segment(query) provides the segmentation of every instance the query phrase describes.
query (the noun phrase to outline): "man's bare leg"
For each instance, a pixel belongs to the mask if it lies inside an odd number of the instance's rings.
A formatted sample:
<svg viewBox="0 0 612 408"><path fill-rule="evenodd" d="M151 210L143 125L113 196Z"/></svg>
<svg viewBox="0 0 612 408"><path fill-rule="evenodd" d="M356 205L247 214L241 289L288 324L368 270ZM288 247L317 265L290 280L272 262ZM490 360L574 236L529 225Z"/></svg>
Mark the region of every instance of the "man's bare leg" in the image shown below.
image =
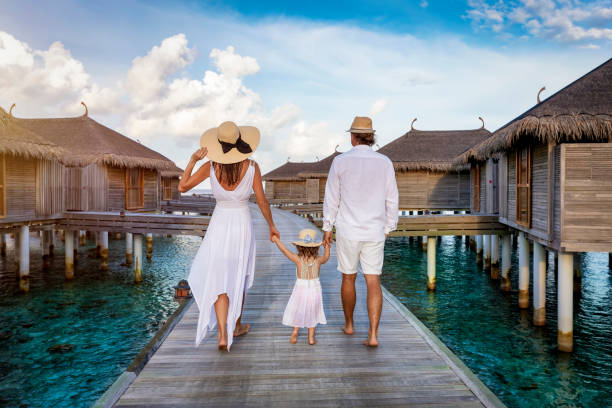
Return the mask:
<svg viewBox="0 0 612 408"><path fill-rule="evenodd" d="M246 293L243 293L243 296L241 309L241 313L238 319L237 320L233 336L238 337L248 333L250 326L248 323L244 324L241 323L241 319L244 306L245 296L246 298Z"/></svg>
<svg viewBox="0 0 612 408"><path fill-rule="evenodd" d="M346 274L342 273L342 278L341 295L343 308L345 319L345 325L342 329L346 335L350 335L354 334L354 328L353 315L356 303L355 279L357 274Z"/></svg>
<svg viewBox="0 0 612 408"><path fill-rule="evenodd" d="M374 347L378 346L378 329L382 308L382 292L380 284L380 279L379 275L365 274L365 278L367 287L367 306L370 325L368 333L368 339L363 342L367 346Z"/></svg>

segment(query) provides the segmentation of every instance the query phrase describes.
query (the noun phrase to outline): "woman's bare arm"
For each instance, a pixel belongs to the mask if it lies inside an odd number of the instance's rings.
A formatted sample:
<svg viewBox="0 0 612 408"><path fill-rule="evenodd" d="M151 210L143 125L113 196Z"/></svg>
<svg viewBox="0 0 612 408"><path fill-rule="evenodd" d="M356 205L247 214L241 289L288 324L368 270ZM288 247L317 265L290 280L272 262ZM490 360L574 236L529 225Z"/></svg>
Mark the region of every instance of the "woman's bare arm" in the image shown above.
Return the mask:
<svg viewBox="0 0 612 408"><path fill-rule="evenodd" d="M326 243L324 243L324 252L323 256L318 257L318 262L320 265L324 264L329 260L330 254L330 245Z"/></svg>
<svg viewBox="0 0 612 408"><path fill-rule="evenodd" d="M192 155L190 160L184 171L178 186L179 192L183 193L192 189L210 176L210 170L211 162L204 163L193 175L192 172L196 162L202 159L207 155L207 148L200 148Z"/></svg>
<svg viewBox="0 0 612 408"><path fill-rule="evenodd" d="M297 254L289 250L280 240L277 236L273 236L272 240L286 257L297 265L299 262L299 258Z"/></svg>
<svg viewBox="0 0 612 408"><path fill-rule="evenodd" d="M268 202L264 194L264 192L261 173L257 163L254 162L255 169L255 173L253 181L253 188L255 195L257 203L262 213L268 224L270 232L270 240L273 241L274 236L280 238L280 234L276 228L273 219L270 207Z"/></svg>

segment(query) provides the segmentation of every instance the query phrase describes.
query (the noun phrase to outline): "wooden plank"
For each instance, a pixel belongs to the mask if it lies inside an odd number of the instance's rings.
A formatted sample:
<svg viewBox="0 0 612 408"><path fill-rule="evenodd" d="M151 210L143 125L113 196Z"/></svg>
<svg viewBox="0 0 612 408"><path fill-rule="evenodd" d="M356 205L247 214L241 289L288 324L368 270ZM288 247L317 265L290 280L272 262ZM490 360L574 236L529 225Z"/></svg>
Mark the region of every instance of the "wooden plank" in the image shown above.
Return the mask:
<svg viewBox="0 0 612 408"><path fill-rule="evenodd" d="M197 306L194 302L117 403L116 407L139 406L157 407L214 405L235 406L396 406L475 407L501 405L495 398L489 398L467 385L462 371L437 348L385 296L380 329L380 348L367 350L361 343L367 332L368 321L365 298L365 282L360 276L357 281L358 301L355 312L356 334L348 337L341 332L343 317L339 294L341 278L336 269L335 246L329 262L322 267L321 278L328 325L318 326L316 346L308 346L303 330L296 345L289 344L290 328L281 325L282 314L295 279L295 268L268 240L267 225L254 205L251 204L257 242L256 276L254 286L246 295L243 319L252 325L248 335L235 339L231 352L217 352L215 345L216 333L212 333L198 348L194 347L198 315ZM305 219L275 208L272 213L283 240L288 244L300 229L312 226Z"/></svg>

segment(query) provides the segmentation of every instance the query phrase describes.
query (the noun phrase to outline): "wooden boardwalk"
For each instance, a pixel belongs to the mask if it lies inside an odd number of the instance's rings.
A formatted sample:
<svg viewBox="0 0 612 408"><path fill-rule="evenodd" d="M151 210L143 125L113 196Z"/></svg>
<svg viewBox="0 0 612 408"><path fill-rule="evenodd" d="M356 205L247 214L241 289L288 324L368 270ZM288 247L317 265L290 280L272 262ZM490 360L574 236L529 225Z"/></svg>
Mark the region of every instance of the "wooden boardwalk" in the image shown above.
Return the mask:
<svg viewBox="0 0 612 408"><path fill-rule="evenodd" d="M303 329L296 345L289 344L290 328L281 325L282 313L291 292L295 277L294 267L268 240L267 226L258 211L252 206L257 239L257 261L255 284L246 296L244 320L252 325L249 335L236 339L229 353L216 351L216 333L211 333L198 349L194 347L198 310L193 302L175 327L116 404L117 407L274 406L399 406L464 407L498 406L502 404L471 373L434 338L386 292L380 328L380 346L376 349L369 349L362 345L368 326L363 276L357 279L358 300L355 314L356 334L348 337L342 333L343 315L339 296L341 277L336 269L335 248L330 259L321 272L325 308L328 324L320 326L317 331L318 345L309 346ZM284 242L289 243L300 229L311 225L305 219L284 211L273 210L275 220Z"/></svg>

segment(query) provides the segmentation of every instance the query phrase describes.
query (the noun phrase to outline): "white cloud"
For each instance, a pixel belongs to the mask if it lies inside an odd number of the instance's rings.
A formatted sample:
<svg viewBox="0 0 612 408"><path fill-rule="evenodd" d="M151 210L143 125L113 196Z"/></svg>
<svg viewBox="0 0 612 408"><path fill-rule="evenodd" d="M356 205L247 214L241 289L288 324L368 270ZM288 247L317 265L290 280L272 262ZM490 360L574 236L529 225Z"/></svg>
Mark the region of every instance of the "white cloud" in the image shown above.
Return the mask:
<svg viewBox="0 0 612 408"><path fill-rule="evenodd" d="M308 124L304 121L300 121L291 128L289 136L281 141L280 146L292 161L299 161L301 160L312 161L315 157L322 158L327 156L333 152L336 146L342 144L346 138L344 134L337 132L332 132L329 127L329 123L325 121L320 121Z"/></svg>
<svg viewBox="0 0 612 408"><path fill-rule="evenodd" d="M73 112L79 109L79 103L82 97L87 97L92 106L98 106L103 110L115 103L116 94L109 89L103 88L92 82L82 63L74 58L61 42L55 42L51 44L48 50L33 50L27 44L16 39L8 33L0 31L0 89L3 99L10 103L17 103L17 113L22 114L34 111L40 111L41 106L48 107L50 112L58 108L65 113Z"/></svg>
<svg viewBox="0 0 612 408"><path fill-rule="evenodd" d="M516 25L533 36L548 38L564 43L579 43L591 41L612 41L612 0L602 0L595 2L583 2L579 0L526 0L505 2L500 0L495 1L483 0L468 0L467 16L476 28L487 28L498 33L506 32L506 36Z"/></svg>
<svg viewBox="0 0 612 408"><path fill-rule="evenodd" d="M427 8L429 4L427 0L422 0L420 3L420 7L423 8Z"/></svg>
<svg viewBox="0 0 612 408"><path fill-rule="evenodd" d="M382 98L377 100L372 104L372 105L369 112L370 116L375 116L382 112L387 108L388 102L386 99Z"/></svg>

